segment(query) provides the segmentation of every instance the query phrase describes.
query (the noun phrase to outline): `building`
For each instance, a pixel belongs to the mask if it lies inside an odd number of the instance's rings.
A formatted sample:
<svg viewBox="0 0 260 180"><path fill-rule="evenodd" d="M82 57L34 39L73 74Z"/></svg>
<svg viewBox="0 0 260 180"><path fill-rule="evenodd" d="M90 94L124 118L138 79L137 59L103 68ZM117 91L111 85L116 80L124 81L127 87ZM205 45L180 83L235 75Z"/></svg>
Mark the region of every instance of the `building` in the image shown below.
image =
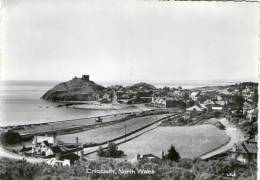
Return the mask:
<svg viewBox="0 0 260 180"><path fill-rule="evenodd" d="M166 99L164 98L153 98L152 100L152 104L156 107L161 108L166 108Z"/></svg>
<svg viewBox="0 0 260 180"><path fill-rule="evenodd" d="M196 92L192 92L190 96L193 101L197 101L199 96L200 96L200 91L194 91Z"/></svg>
<svg viewBox="0 0 260 180"><path fill-rule="evenodd" d="M250 120L251 121L256 121L257 120L258 112L257 108L253 109L252 109L248 111L247 111L246 115L246 119Z"/></svg>
<svg viewBox="0 0 260 180"><path fill-rule="evenodd" d="M55 142L55 136L50 136L44 135L46 136L34 136L32 143L34 145L40 144L41 142L46 141L50 144L54 144Z"/></svg>
<svg viewBox="0 0 260 180"><path fill-rule="evenodd" d="M206 106L202 104L197 104L193 106L185 109L188 111L199 111L197 112L207 111L208 108Z"/></svg>
<svg viewBox="0 0 260 180"><path fill-rule="evenodd" d="M235 143L230 153L231 159L235 160L243 164L248 164L250 161L258 159L257 158L257 142L254 140L249 140L236 144Z"/></svg>
<svg viewBox="0 0 260 180"><path fill-rule="evenodd" d="M223 109L223 107L214 106L213 105L211 109L214 111L222 111Z"/></svg>
<svg viewBox="0 0 260 180"><path fill-rule="evenodd" d="M55 137L53 136L34 136L32 143L32 146L31 153L35 155L47 156L46 153L49 149L50 147L54 145L55 141Z"/></svg>
<svg viewBox="0 0 260 180"><path fill-rule="evenodd" d="M182 118L186 121L189 121L191 118L191 112L187 112L189 111L185 112L184 112L182 117L184 117Z"/></svg>
<svg viewBox="0 0 260 180"><path fill-rule="evenodd" d="M162 159L155 155L151 154L145 154L143 155L137 154L137 161L143 160L146 161L156 162L160 162Z"/></svg>
<svg viewBox="0 0 260 180"><path fill-rule="evenodd" d="M56 158L52 158L50 159L46 162L46 163L51 166L70 166L71 165L69 160L64 159L66 160L57 160Z"/></svg>

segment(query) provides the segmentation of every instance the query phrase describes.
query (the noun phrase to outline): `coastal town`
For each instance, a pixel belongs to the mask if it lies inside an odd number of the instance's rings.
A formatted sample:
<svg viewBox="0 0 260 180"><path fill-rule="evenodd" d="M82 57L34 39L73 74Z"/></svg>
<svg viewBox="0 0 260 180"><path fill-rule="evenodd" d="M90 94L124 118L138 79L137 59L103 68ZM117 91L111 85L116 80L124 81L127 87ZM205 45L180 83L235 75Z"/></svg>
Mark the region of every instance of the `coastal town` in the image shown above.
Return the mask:
<svg viewBox="0 0 260 180"><path fill-rule="evenodd" d="M181 87L167 87L159 88L143 82L124 87L120 85L104 87L91 81L89 75L83 75L79 78L75 77L68 81L57 85L43 95L42 99L58 103L56 108L89 109L87 108L117 109L119 113L101 116L45 123L1 127L1 141L2 147L12 154L16 154L21 159L29 162L34 158L33 162L44 163L52 167L61 166L75 166L91 161L111 159L118 162L147 163L147 162L159 165L169 161L179 162L183 159L199 160L205 163L218 161L227 165L230 168L220 173L223 178L240 177L240 172L247 173L247 169L256 166L257 156L257 140L258 132L257 128L258 116L258 83L245 82L222 86L209 86L190 89L185 89ZM170 135L178 132L178 128L195 128L194 133L200 128L195 137L200 137L202 132L204 138L187 141L184 148L176 143L176 135ZM183 139L194 135L185 133L182 138L179 133L180 138L179 143ZM162 143L152 139L146 140L153 135L160 139ZM230 133L231 129L238 131L239 135ZM186 152L186 148L191 150Z"/></svg>

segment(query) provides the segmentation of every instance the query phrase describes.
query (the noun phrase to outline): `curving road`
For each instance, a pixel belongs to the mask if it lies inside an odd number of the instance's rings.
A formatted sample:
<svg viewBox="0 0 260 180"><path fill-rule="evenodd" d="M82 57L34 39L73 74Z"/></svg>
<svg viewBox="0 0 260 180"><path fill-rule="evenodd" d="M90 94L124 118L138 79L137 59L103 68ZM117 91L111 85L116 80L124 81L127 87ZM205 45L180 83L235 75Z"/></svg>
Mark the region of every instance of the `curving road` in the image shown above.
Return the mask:
<svg viewBox="0 0 260 180"><path fill-rule="evenodd" d="M41 163L47 161L48 159L37 158L29 157L22 156L20 155L9 151L0 146L0 158L7 158L19 160L26 160L27 162L34 163Z"/></svg>
<svg viewBox="0 0 260 180"><path fill-rule="evenodd" d="M201 156L200 158L203 159L207 159L211 157L224 152L228 150L233 147L234 144L242 141L245 140L244 135L244 134L241 130L237 128L232 124L225 118L222 118L218 121L220 122L226 127L226 131L225 129L226 134L230 136L230 140L229 143L213 151Z"/></svg>

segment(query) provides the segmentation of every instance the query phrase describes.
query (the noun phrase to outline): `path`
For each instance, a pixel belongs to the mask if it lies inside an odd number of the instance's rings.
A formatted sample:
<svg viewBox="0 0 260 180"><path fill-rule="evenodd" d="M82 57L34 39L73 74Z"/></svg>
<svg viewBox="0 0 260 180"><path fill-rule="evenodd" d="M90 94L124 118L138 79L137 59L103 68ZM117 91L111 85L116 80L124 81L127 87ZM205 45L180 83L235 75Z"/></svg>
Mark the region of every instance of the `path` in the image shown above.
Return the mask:
<svg viewBox="0 0 260 180"><path fill-rule="evenodd" d="M235 143L240 142L244 140L245 140L243 132L239 129L237 128L233 125L225 118L222 118L218 121L220 122L226 127L226 131L225 129L226 134L230 136L230 140L229 143L213 151L201 156L200 158L203 159L207 159L211 157L224 152L232 148Z"/></svg>
<svg viewBox="0 0 260 180"><path fill-rule="evenodd" d="M41 163L47 161L48 159L37 158L29 157L22 156L20 155L9 151L0 146L0 158L7 158L19 160L23 160L23 159L27 161L27 162L34 163Z"/></svg>

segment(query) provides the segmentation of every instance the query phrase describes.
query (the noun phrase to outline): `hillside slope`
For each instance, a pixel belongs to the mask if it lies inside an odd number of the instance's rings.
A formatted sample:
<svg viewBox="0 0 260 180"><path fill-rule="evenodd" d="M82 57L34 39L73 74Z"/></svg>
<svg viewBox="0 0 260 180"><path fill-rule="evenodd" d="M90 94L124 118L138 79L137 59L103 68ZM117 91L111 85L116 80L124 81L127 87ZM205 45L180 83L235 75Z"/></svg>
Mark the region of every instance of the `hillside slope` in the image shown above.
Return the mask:
<svg viewBox="0 0 260 180"><path fill-rule="evenodd" d="M89 80L89 76L87 75L83 75L82 78L75 78L66 82L61 83L57 85L51 89L46 92L41 98L45 100L52 101L90 101L99 99L102 96L103 92L106 88L102 86L97 84L94 82Z"/></svg>

